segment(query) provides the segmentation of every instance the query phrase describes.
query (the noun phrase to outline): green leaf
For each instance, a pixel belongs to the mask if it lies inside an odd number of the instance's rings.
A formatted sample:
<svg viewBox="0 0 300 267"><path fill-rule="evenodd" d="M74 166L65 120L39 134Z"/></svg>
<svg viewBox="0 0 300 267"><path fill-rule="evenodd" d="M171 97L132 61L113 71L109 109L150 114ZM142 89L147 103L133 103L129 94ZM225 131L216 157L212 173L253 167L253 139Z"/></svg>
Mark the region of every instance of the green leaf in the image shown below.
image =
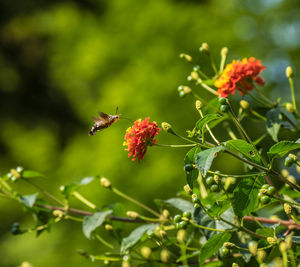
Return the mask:
<svg viewBox="0 0 300 267"><path fill-rule="evenodd" d="M188 201L178 198L172 198L167 200L164 202L173 206L183 212L186 211L190 211L192 213L194 212L194 208L192 203Z"/></svg>
<svg viewBox="0 0 300 267"><path fill-rule="evenodd" d="M30 170L24 170L22 173L22 177L25 178L33 178L44 177L44 175L38 172Z"/></svg>
<svg viewBox="0 0 300 267"><path fill-rule="evenodd" d="M86 237L90 239L91 238L91 234L97 227L101 226L104 221L108 215L112 213L112 210L106 210L108 211L98 212L96 213L91 216L85 216L83 222L82 226L83 232Z"/></svg>
<svg viewBox="0 0 300 267"><path fill-rule="evenodd" d="M158 224L147 224L145 225L139 226L139 227L132 231L128 237L124 238L123 238L121 246L121 253L125 253L126 251L127 250L132 247L141 239L144 234L151 235L155 229L160 225Z"/></svg>
<svg viewBox="0 0 300 267"><path fill-rule="evenodd" d="M245 215L250 214L258 205L259 201L257 195L261 186L260 186L262 182L260 181L261 177L262 176L258 176L253 179L252 177L241 179L234 191L233 194L234 194L233 201L233 210L236 215L241 218Z"/></svg>
<svg viewBox="0 0 300 267"><path fill-rule="evenodd" d="M206 226L207 227L216 229L216 222L209 217L199 206L198 208L196 208L193 214L193 218L198 225ZM209 239L213 236L217 234L217 232L208 230L203 230L203 232L206 238Z"/></svg>
<svg viewBox="0 0 300 267"><path fill-rule="evenodd" d="M271 237L274 236L275 232L274 234L274 229L271 227L264 227L266 228L261 228L256 230L256 233L267 237Z"/></svg>
<svg viewBox="0 0 300 267"><path fill-rule="evenodd" d="M205 130L206 125L210 123L210 122L218 119L222 117L218 114L208 114L204 116L204 117L197 121L196 126L196 127L202 134L206 131Z"/></svg>
<svg viewBox="0 0 300 267"><path fill-rule="evenodd" d="M268 152L268 157L269 155L270 159L277 157L277 156L282 157L287 153L292 150L299 149L300 147L300 137L298 140L294 142L292 141L282 141L272 146Z"/></svg>
<svg viewBox="0 0 300 267"><path fill-rule="evenodd" d="M236 139L238 140L231 140L226 142L226 148L232 151L237 151L239 152L251 161L259 164L260 162L260 156L253 145L248 143L244 140Z"/></svg>
<svg viewBox="0 0 300 267"><path fill-rule="evenodd" d="M20 197L21 200L25 206L30 208L33 207L34 203L35 204L37 196L38 196L38 193L34 193L36 194L29 195L25 195Z"/></svg>
<svg viewBox="0 0 300 267"><path fill-rule="evenodd" d="M276 109L272 109L268 111L266 115L267 119L266 125L268 133L269 133L272 138L275 142L278 142L278 136L277 138L280 128L281 128L282 116L279 109L277 107Z"/></svg>
<svg viewBox="0 0 300 267"><path fill-rule="evenodd" d="M201 249L200 251L199 262L199 266L201 266L205 261L207 259L213 255L222 247L224 243L229 241L231 237L231 235L229 232L226 232L218 234L215 235L207 241Z"/></svg>
<svg viewBox="0 0 300 267"><path fill-rule="evenodd" d="M196 154L201 151L201 148L198 146L196 146L189 150L187 154L186 155L184 160L185 164L194 164L196 159ZM199 171L198 170L194 168L194 169L190 171L186 171L186 176L187 182L192 189L194 181L198 178Z"/></svg>
<svg viewBox="0 0 300 267"><path fill-rule="evenodd" d="M217 146L213 148L212 148L199 152L196 156L196 163L197 167L203 176L205 176L210 168L214 158L215 158L218 152L224 150L224 147L222 146Z"/></svg>
<svg viewBox="0 0 300 267"><path fill-rule="evenodd" d="M216 201L208 210L209 215L213 217L218 217L224 212L231 206L231 203L227 200L223 200L225 201Z"/></svg>

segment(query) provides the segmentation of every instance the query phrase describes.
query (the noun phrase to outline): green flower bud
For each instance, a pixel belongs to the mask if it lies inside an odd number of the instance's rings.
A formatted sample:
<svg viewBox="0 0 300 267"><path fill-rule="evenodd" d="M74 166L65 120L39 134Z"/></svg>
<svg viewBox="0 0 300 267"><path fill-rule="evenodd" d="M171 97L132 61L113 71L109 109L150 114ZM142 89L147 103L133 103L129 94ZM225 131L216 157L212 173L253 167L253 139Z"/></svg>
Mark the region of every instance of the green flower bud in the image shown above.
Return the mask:
<svg viewBox="0 0 300 267"><path fill-rule="evenodd" d="M166 209L165 208L162 212L162 216L167 219L170 217L170 212Z"/></svg>
<svg viewBox="0 0 300 267"><path fill-rule="evenodd" d="M240 266L236 263L232 263L232 267L238 267Z"/></svg>
<svg viewBox="0 0 300 267"><path fill-rule="evenodd" d="M223 57L227 56L228 52L228 48L227 47L223 47L221 50L221 53L220 53L222 57Z"/></svg>
<svg viewBox="0 0 300 267"><path fill-rule="evenodd" d="M166 249L163 249L160 254L160 258L163 263L168 263L171 257L171 253Z"/></svg>
<svg viewBox="0 0 300 267"><path fill-rule="evenodd" d="M285 159L284 165L287 167L291 167L295 162L295 160L291 157L287 156Z"/></svg>
<svg viewBox="0 0 300 267"><path fill-rule="evenodd" d="M205 181L207 186L209 187L213 185L214 181L215 182L213 177L212 176L208 176L210 177L207 177Z"/></svg>
<svg viewBox="0 0 300 267"><path fill-rule="evenodd" d="M190 55L183 53L182 52L179 56L180 58L186 60L188 62L192 62L192 57Z"/></svg>
<svg viewBox="0 0 300 267"><path fill-rule="evenodd" d="M193 191L192 190L188 184L184 186L184 190L187 194L191 195Z"/></svg>
<svg viewBox="0 0 300 267"><path fill-rule="evenodd" d="M214 175L214 178L213 176L214 181L217 185L220 184L221 180L219 176L218 175Z"/></svg>
<svg viewBox="0 0 300 267"><path fill-rule="evenodd" d="M268 196L264 195L260 198L260 200L263 205L268 204L270 202L270 198Z"/></svg>
<svg viewBox="0 0 300 267"><path fill-rule="evenodd" d="M12 176L12 180L15 181L21 178L21 176L20 172L19 172L15 169L11 169L10 172Z"/></svg>
<svg viewBox="0 0 300 267"><path fill-rule="evenodd" d="M217 184L213 184L210 188L210 189L212 192L216 192L219 191L219 186Z"/></svg>
<svg viewBox="0 0 300 267"><path fill-rule="evenodd" d="M148 259L151 255L152 251L150 247L146 246L143 246L141 249L141 254L144 258Z"/></svg>
<svg viewBox="0 0 300 267"><path fill-rule="evenodd" d="M103 177L100 179L100 185L105 188L110 188L111 187L111 183L107 178Z"/></svg>
<svg viewBox="0 0 300 267"><path fill-rule="evenodd" d="M198 194L192 194L192 202L195 203L199 203L200 201L197 195Z"/></svg>
<svg viewBox="0 0 300 267"><path fill-rule="evenodd" d="M241 100L240 102L240 106L245 110L247 110L251 107L250 106L249 102L245 100Z"/></svg>
<svg viewBox="0 0 300 267"><path fill-rule="evenodd" d="M219 108L222 113L226 113L227 112L229 108L228 109L228 105L221 105L220 108Z"/></svg>
<svg viewBox="0 0 300 267"><path fill-rule="evenodd" d="M190 211L186 211L182 213L184 214L182 216L189 219L191 218L191 212Z"/></svg>
<svg viewBox="0 0 300 267"><path fill-rule="evenodd" d="M292 78L294 75L293 70L291 66L288 66L286 69L286 77L288 78Z"/></svg>
<svg viewBox="0 0 300 267"><path fill-rule="evenodd" d="M185 229L187 227L188 223L187 221L183 221L179 222L179 225L181 229Z"/></svg>
<svg viewBox="0 0 300 267"><path fill-rule="evenodd" d="M179 223L180 222L182 217L180 217L182 216L178 214L176 215L175 215L173 219L175 223Z"/></svg>
<svg viewBox="0 0 300 267"><path fill-rule="evenodd" d="M269 186L267 190L268 195L272 195L271 196L275 194L276 190L273 186Z"/></svg>
<svg viewBox="0 0 300 267"><path fill-rule="evenodd" d="M187 234L185 230L184 229L180 229L177 233L177 240L179 243L180 244L185 243L187 236Z"/></svg>
<svg viewBox="0 0 300 267"><path fill-rule="evenodd" d="M189 172L193 170L194 169L193 164L187 164L184 166L184 170L187 172Z"/></svg>
<svg viewBox="0 0 300 267"><path fill-rule="evenodd" d="M296 112L295 111L293 104L289 103L287 103L285 107L288 112L292 113Z"/></svg>
<svg viewBox="0 0 300 267"><path fill-rule="evenodd" d="M231 254L231 250L225 247L222 247L220 251L221 257L225 257L230 255Z"/></svg>

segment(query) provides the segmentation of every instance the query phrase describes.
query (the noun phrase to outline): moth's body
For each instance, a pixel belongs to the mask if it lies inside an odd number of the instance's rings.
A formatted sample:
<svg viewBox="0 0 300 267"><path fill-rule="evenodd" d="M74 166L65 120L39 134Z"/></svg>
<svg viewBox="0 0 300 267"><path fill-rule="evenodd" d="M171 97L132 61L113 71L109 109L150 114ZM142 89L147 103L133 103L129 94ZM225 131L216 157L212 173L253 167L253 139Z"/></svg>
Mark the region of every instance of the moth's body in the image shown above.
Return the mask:
<svg viewBox="0 0 300 267"><path fill-rule="evenodd" d="M102 112L99 112L100 116L101 117L97 117L93 118L94 122L95 122L91 129L89 133L89 135L95 135L96 132L101 130L107 128L120 119L120 116L118 115L109 115Z"/></svg>

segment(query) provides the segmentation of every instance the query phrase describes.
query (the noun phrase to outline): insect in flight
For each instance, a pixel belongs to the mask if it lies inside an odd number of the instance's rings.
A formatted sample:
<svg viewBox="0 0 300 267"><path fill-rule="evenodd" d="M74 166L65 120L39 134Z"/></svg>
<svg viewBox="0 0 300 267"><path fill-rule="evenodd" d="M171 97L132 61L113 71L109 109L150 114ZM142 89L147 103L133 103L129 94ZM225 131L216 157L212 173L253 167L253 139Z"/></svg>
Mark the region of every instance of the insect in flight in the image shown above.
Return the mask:
<svg viewBox="0 0 300 267"><path fill-rule="evenodd" d="M109 115L105 113L101 112L99 112L100 117L95 117L93 118L94 122L94 124L91 129L89 133L90 137L92 135L95 135L96 132L104 129L107 128L120 119L120 115Z"/></svg>

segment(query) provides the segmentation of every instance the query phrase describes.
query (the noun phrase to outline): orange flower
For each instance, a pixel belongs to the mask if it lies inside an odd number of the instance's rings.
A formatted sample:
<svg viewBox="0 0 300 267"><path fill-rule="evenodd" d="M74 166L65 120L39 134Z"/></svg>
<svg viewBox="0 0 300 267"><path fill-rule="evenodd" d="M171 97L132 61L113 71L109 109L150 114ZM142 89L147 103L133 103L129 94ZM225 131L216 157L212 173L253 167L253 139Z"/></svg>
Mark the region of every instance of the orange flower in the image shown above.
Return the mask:
<svg viewBox="0 0 300 267"><path fill-rule="evenodd" d="M220 77L216 80L214 84L218 89L218 95L221 97L226 97L231 94L233 95L238 89L241 95L245 95L249 91L253 90L254 86L254 82L261 86L265 85L264 84L264 80L258 76L266 67L261 64L260 60L256 60L254 57L248 58L250 59L245 58L241 61L237 60L237 61L233 60L232 63L228 64L222 73Z"/></svg>
<svg viewBox="0 0 300 267"><path fill-rule="evenodd" d="M128 157L132 156L132 161L133 161L137 158L139 162L143 159L147 149L147 146L151 146L153 144L157 143L157 140L154 140L154 137L158 134L161 129L159 128L158 127L156 122L149 122L150 117L148 117L143 120L140 119L135 121L133 126L128 128L126 131L125 137L124 137L126 141L124 141L123 145L128 147L125 150L129 151L128 156Z"/></svg>

